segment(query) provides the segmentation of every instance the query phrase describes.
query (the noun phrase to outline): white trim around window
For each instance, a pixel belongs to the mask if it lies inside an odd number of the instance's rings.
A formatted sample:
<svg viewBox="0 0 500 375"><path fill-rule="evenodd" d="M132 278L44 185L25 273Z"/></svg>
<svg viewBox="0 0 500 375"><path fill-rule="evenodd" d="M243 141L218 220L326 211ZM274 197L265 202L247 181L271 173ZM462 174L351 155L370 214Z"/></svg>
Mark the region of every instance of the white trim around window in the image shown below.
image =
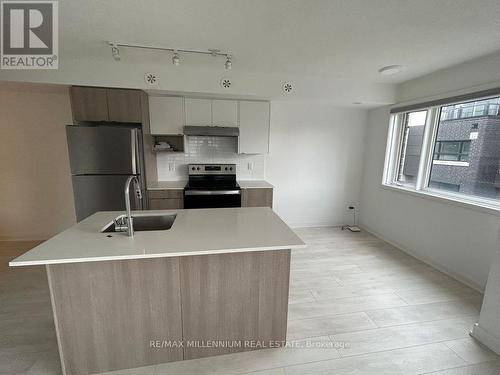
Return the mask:
<svg viewBox="0 0 500 375"><path fill-rule="evenodd" d="M491 199L444 190L435 189L428 187L432 165L449 165L459 167L465 167L469 166L469 161L454 161L434 160L434 146L440 120L440 113L442 105L420 109L428 111L426 121L422 142L421 151L416 182L410 185L398 182L398 169L402 150L405 114L409 112L392 113L390 117L382 184L383 188L404 193L410 194L424 198L452 204L494 214L500 216L500 201L495 199Z"/></svg>

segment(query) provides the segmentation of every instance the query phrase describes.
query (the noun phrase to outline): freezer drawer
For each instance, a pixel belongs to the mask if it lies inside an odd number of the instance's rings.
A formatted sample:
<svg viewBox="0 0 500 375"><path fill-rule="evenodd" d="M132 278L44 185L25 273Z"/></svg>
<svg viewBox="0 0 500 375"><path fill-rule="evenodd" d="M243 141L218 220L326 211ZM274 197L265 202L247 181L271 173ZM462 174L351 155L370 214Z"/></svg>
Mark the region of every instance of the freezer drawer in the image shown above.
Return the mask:
<svg viewBox="0 0 500 375"><path fill-rule="evenodd" d="M104 126L94 127L68 125L66 129L70 162L71 172L74 175L111 174L134 174L138 173L138 130L129 128L119 127L108 127Z"/></svg>
<svg viewBox="0 0 500 375"><path fill-rule="evenodd" d="M77 222L82 220L98 211L125 211L124 188L125 183L129 175L100 175L98 176L72 176ZM142 201L137 199L133 193L133 189L131 189L131 207L135 210L143 209L142 205Z"/></svg>

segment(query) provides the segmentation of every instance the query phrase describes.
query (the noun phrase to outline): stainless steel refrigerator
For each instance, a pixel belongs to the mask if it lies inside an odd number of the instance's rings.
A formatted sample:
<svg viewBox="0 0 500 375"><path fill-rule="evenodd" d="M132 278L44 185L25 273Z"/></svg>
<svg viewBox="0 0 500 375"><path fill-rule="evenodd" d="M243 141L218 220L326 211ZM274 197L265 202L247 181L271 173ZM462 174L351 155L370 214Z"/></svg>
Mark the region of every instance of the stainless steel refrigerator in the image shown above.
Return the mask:
<svg viewBox="0 0 500 375"><path fill-rule="evenodd" d="M66 130L77 221L80 221L98 211L106 211L125 210L124 185L129 176L136 175L141 183L142 196L145 196L145 179L143 171L144 160L143 155L141 129L125 125L95 126L87 126L67 125ZM143 202L131 194L132 209L143 209Z"/></svg>

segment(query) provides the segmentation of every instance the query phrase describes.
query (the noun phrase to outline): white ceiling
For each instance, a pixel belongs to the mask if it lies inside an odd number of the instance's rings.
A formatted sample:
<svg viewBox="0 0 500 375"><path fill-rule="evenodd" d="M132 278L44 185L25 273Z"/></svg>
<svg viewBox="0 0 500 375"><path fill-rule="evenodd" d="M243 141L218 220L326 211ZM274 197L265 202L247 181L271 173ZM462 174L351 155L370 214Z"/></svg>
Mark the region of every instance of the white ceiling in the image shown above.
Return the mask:
<svg viewBox="0 0 500 375"><path fill-rule="evenodd" d="M255 73L273 73L346 79L356 81L398 83L496 51L500 48L500 1L496 0L143 0L65 0L60 2L60 22L61 54L77 58L100 59L105 52L109 58L109 50L103 47L103 40L111 40L185 48L218 48L234 53L234 69ZM170 56L146 52L139 56L133 56L134 52L121 52L124 57L141 61L165 59L165 63L170 63ZM401 63L405 68L402 73L392 77L381 77L377 71L381 66ZM184 57L186 64L223 64L223 60L199 61L205 57Z"/></svg>
<svg viewBox="0 0 500 375"><path fill-rule="evenodd" d="M500 1L493 0L60 0L59 33L60 41L59 70L0 70L0 80L138 88L159 92L183 92L230 97L252 97L279 100L307 100L322 101L341 106L354 106L353 102L362 102L361 108L371 108L398 102L399 83L500 50ZM181 66L172 66L170 53L121 48L122 61L114 62L107 41L197 49L217 48L233 53L233 70L224 70L224 59L207 56L181 55ZM377 72L380 67L395 64L404 65L404 70L395 76L383 77ZM146 72L154 72L159 78L156 87L148 86L143 79ZM281 86L288 81L294 84L293 94L285 94ZM224 77L234 81L230 89L221 88L220 81Z"/></svg>

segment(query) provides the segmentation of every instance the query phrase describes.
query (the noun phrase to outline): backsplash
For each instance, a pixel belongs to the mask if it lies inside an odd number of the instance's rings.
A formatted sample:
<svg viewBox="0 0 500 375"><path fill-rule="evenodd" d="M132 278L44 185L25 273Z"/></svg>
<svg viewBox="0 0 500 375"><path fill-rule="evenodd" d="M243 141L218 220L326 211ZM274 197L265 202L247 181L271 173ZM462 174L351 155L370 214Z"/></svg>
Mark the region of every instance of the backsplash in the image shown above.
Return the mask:
<svg viewBox="0 0 500 375"><path fill-rule="evenodd" d="M237 178L241 180L257 180L264 179L265 173L265 155L255 155L237 154L238 144L238 139L234 137L218 137L196 136L186 137L185 149L185 153L178 153L158 152L157 157L158 179L162 181L183 180L187 179L187 165L195 163L217 163L236 164L237 168Z"/></svg>

